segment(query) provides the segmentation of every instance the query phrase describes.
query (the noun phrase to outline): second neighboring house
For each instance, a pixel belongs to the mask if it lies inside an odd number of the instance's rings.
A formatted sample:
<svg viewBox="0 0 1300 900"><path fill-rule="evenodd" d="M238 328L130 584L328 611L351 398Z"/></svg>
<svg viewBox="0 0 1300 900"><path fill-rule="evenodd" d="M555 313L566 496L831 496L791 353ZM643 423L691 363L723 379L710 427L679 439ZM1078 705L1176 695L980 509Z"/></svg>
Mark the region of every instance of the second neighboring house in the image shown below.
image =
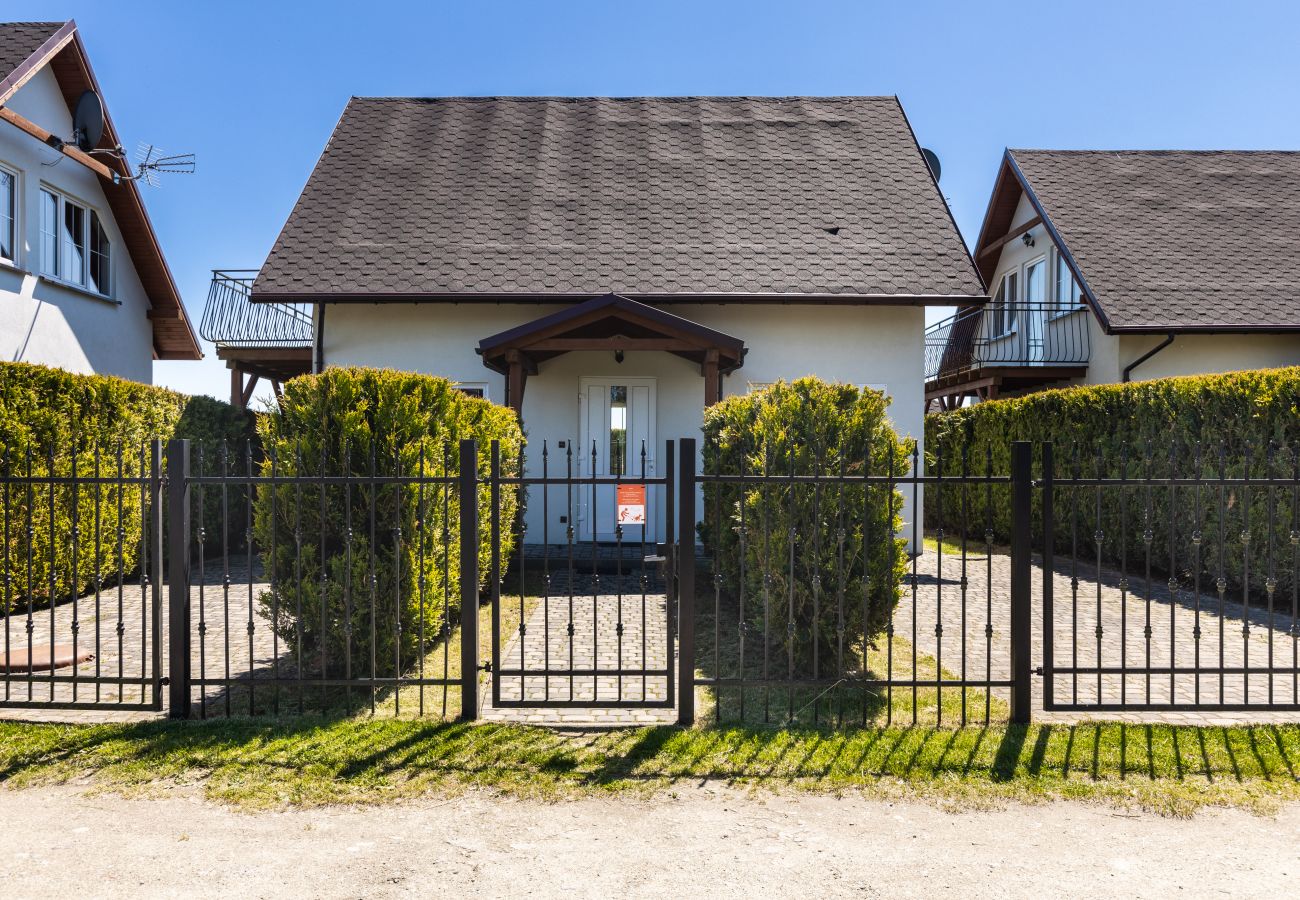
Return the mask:
<svg viewBox="0 0 1300 900"><path fill-rule="evenodd" d="M120 138L105 110L102 138L89 154L79 151L74 141L74 109L85 92L101 93L74 22L60 23L0 23L0 359L45 364L81 373L109 374L149 383L154 359L201 359L202 353L127 163L116 151Z"/></svg>
<svg viewBox="0 0 1300 900"><path fill-rule="evenodd" d="M760 385L809 375L886 390L898 431L919 438L922 433L921 358L925 306L977 303L985 292L897 98L355 98L350 102L251 290L253 314L273 303L284 326L305 304L314 307L315 366L383 366L447 376L468 390L518 410L528 435L527 470L540 473L545 444L555 474L573 449L575 474L638 477L644 445L648 476L662 476L664 439L699 436L705 406ZM239 348L254 337L235 327L221 353L251 373L273 361L287 371L291 359L268 347ZM579 538L609 539L580 504L571 523L552 505L549 535L576 524ZM540 538L541 503L529 507L529 533Z"/></svg>
<svg viewBox="0 0 1300 900"><path fill-rule="evenodd" d="M986 307L971 306L927 330L926 401L931 408L1070 384L1093 384L1300 364L1300 152L1240 151L1006 151L976 247L975 259L992 297Z"/></svg>

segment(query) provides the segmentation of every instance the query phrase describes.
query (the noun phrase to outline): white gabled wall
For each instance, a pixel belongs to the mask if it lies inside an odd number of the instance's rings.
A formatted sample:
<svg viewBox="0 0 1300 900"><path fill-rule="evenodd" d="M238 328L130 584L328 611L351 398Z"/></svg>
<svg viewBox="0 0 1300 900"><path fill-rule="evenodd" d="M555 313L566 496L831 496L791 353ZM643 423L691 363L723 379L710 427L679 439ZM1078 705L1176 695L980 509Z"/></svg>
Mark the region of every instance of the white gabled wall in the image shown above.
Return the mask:
<svg viewBox="0 0 1300 900"><path fill-rule="evenodd" d="M670 312L743 339L748 349L744 366L724 380L724 396L746 393L749 384L788 380L808 375L860 385L884 385L892 398L890 415L900 435L923 438L923 311L920 307L852 306L799 303L784 305L746 304L673 304ZM325 313L324 352L326 364L385 367L445 376L457 381L487 383L491 400L504 401L504 377L485 368L475 350L481 339L563 308L559 306L519 303L332 304ZM628 352L620 365L610 352L571 352L542 364L538 374L528 378L523 414L530 445L527 463L530 474L539 474L542 441L550 447L552 464L564 465L558 442L578 439L578 379L583 376L645 376L657 379L657 457L661 457L663 440L700 435L705 386L698 365L665 352ZM540 502L531 505L529 515L530 539L541 540ZM904 515L909 536L918 505L908 495ZM549 529L552 542L564 532L553 509Z"/></svg>
<svg viewBox="0 0 1300 900"><path fill-rule="evenodd" d="M146 383L152 380L152 326L147 317L149 302L130 259L103 192L99 176L7 123L0 123L0 163L17 172L17 267L0 263L0 359L50 365L76 372L115 375ZM39 190L45 183L98 212L112 241L113 301L40 277L39 228ZM39 72L6 105L56 134L71 135L73 121L54 77L48 68Z"/></svg>

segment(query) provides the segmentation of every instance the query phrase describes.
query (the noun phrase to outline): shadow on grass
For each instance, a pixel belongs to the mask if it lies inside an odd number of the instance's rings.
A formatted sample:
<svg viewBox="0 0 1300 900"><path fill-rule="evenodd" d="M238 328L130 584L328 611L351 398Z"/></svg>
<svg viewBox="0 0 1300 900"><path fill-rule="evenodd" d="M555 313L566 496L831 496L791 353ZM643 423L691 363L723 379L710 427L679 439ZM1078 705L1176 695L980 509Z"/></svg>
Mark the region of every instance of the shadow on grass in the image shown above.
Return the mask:
<svg viewBox="0 0 1300 900"><path fill-rule="evenodd" d="M440 787L480 786L526 796L555 796L719 782L742 786L836 791L892 783L966 791L984 786L997 796L1085 794L1104 788L1126 797L1125 776L1140 772L1147 791L1164 792L1194 806L1212 801L1210 788L1258 796L1264 789L1296 796L1300 725L1199 729L1187 726L1109 724L1002 726L942 730L931 725L878 728L653 728L573 734L505 724L435 723L395 719L306 716L289 719L239 719L84 726L0 723L0 782L16 786L94 778L110 786L199 782L216 799L257 806L291 803L370 802L423 794ZM1179 744L1195 740L1202 771L1190 770Z"/></svg>

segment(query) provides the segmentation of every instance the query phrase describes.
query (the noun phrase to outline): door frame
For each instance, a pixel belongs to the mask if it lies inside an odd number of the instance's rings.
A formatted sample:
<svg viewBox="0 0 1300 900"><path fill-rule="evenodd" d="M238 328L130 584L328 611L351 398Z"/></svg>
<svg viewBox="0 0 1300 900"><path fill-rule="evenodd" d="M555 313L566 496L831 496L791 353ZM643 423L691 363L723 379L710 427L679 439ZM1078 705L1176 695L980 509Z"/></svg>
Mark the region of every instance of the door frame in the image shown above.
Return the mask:
<svg viewBox="0 0 1300 900"><path fill-rule="evenodd" d="M629 388L629 420L632 412L630 393L632 388L643 387L648 390L646 423L645 428L648 433L642 437L646 450L645 478L655 478L660 465L655 453L657 434L657 378L652 376L591 375L579 377L578 402L578 474L580 478L591 478L593 474L588 453L593 436L591 432L591 412L588 408L589 389L593 386L623 385ZM581 492L578 507L578 540L592 541L593 517L596 525L595 541L612 542L616 540L614 528L614 489L612 484ZM654 491L647 491L645 538L647 544L653 544L659 534L658 511L652 503ZM630 438L627 445L627 471L624 479L630 483L638 483L642 476L639 463L639 447L635 448ZM603 457L598 448L596 477L610 477L607 454ZM598 514L607 504L609 508L608 519ZM640 536L634 537L625 533L623 541L640 540ZM607 522L609 527L604 531L601 526Z"/></svg>

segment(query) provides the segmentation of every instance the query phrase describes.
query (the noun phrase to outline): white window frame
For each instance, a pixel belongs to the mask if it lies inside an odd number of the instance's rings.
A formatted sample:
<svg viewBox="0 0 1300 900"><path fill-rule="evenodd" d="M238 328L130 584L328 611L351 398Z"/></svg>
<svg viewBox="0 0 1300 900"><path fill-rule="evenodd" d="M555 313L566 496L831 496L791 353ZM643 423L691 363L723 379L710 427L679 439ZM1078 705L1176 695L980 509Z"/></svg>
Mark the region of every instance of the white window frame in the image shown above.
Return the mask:
<svg viewBox="0 0 1300 900"><path fill-rule="evenodd" d="M38 267L41 277L92 295L109 299L113 299L116 270L114 249L116 241L109 235L108 284L104 290L93 285L90 276L92 249L93 221L97 220L107 236L107 229L102 226L107 220L103 213L95 206L43 182L40 186L40 193L49 195L55 199L55 226L53 252L53 259L47 259L45 249L45 232L38 227ZM64 277L62 270L64 247L63 224L68 203L83 211L81 228L82 250L80 281ZM40 197L40 206L44 206L44 198Z"/></svg>
<svg viewBox="0 0 1300 900"><path fill-rule="evenodd" d="M1076 313L1086 305L1083 294L1082 287L1068 263L1064 254L1058 249L1052 253L1053 261L1051 269L1051 291L1053 312L1050 319L1061 318ZM1072 305L1069 297L1063 299L1060 295L1060 282L1059 275L1062 265L1069 274L1071 287L1078 289L1078 301Z"/></svg>
<svg viewBox="0 0 1300 900"><path fill-rule="evenodd" d="M12 177L12 219L10 223L12 255L6 256L0 252L0 261L17 267L21 243L20 238L22 234L21 218L22 206L22 178L20 170L0 161L0 170Z"/></svg>
<svg viewBox="0 0 1300 900"><path fill-rule="evenodd" d="M487 382L456 382L454 386L458 390L470 396L478 396L482 399L490 401L489 386ZM478 395L472 394L469 391L476 391L480 392Z"/></svg>
<svg viewBox="0 0 1300 900"><path fill-rule="evenodd" d="M1016 333L1017 320L1015 315L1020 299L1022 276L1022 267L1017 266L1004 271L998 280L998 287L991 304L993 311L993 319L990 323L990 332L989 339L996 340L1012 336ZM1003 290L1009 277L1014 277L1016 281L1013 291L1014 296L1008 300L1003 295Z"/></svg>

